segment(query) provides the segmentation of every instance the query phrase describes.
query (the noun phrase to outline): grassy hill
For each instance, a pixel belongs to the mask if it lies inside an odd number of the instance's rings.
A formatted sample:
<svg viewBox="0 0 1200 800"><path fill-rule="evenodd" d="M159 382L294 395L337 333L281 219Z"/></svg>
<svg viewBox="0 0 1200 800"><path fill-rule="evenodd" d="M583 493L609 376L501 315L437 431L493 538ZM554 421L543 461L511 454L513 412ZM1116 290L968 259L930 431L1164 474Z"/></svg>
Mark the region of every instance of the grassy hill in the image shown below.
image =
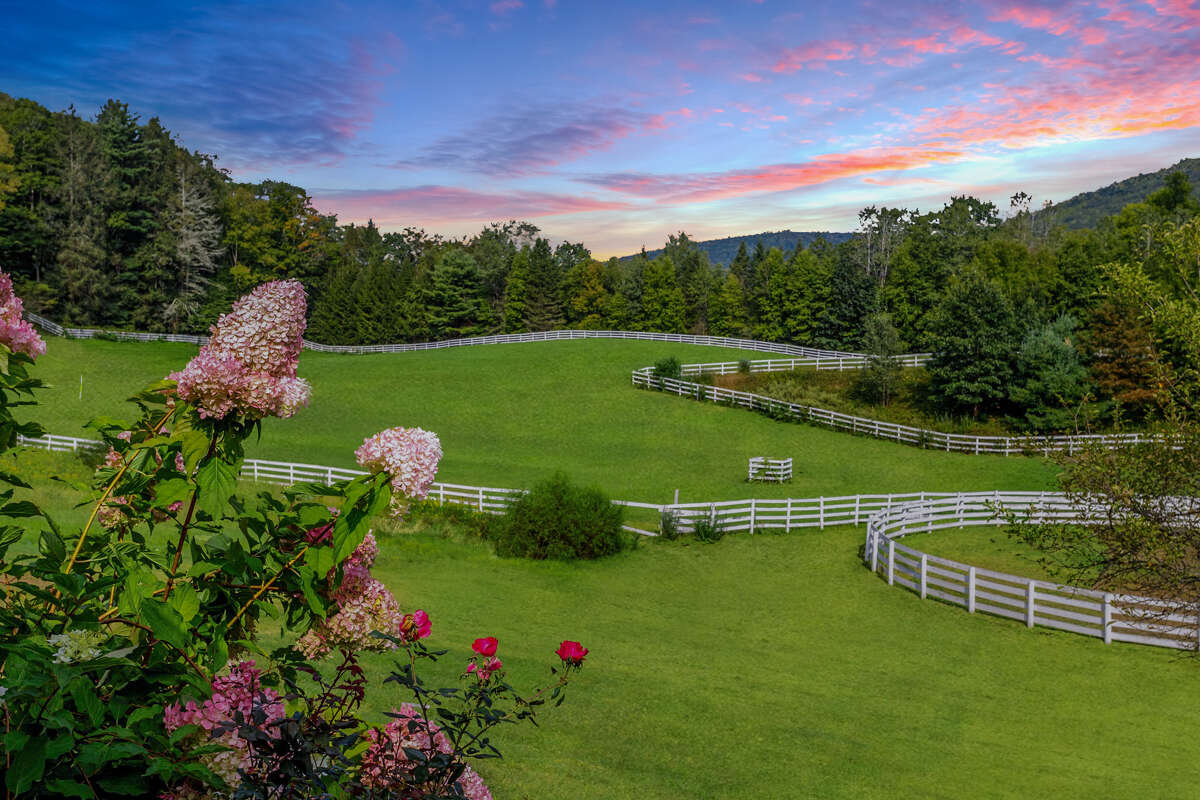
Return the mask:
<svg viewBox="0 0 1200 800"><path fill-rule="evenodd" d="M786 251L795 249L798 241L806 247L819 238L823 238L832 244L838 244L851 238L853 234L846 232L798 232L786 230L775 232L765 232L696 242L697 246L707 254L711 263L717 265L729 265L743 241L750 252L760 240L766 249L774 247ZM647 252L648 258L655 258L663 252L662 248ZM635 256L629 255L620 260L629 260Z"/></svg>
<svg viewBox="0 0 1200 800"><path fill-rule="evenodd" d="M1163 187L1169 174L1179 171L1187 175L1193 187L1200 191L1200 158L1182 159L1172 166L1150 173L1140 174L1114 183L1096 190L1079 194L1049 209L1053 224L1060 225L1073 229L1096 227L1103 218L1116 214L1128 203L1144 201L1149 194Z"/></svg>
<svg viewBox="0 0 1200 800"><path fill-rule="evenodd" d="M299 374L313 382L312 404L289 420L266 420L261 443L250 442L250 456L337 466L354 466L353 451L365 437L391 425L419 426L439 433L445 453L438 479L449 482L500 487L526 487L559 469L618 498L651 502L670 501L678 488L683 502L751 497L802 497L856 493L1049 488L1055 469L1042 460L920 451L900 444L769 419L754 413L632 388L629 371L673 354L683 361L737 360L748 356L740 351L639 341L582 340L459 348L410 353L351 356L304 352ZM177 344L51 339L36 372L55 388L40 393L39 419L52 433L83 436L82 425L95 414L128 415L124 397L186 363L196 348ZM797 474L790 485L746 485L747 458L758 455L793 456Z"/></svg>

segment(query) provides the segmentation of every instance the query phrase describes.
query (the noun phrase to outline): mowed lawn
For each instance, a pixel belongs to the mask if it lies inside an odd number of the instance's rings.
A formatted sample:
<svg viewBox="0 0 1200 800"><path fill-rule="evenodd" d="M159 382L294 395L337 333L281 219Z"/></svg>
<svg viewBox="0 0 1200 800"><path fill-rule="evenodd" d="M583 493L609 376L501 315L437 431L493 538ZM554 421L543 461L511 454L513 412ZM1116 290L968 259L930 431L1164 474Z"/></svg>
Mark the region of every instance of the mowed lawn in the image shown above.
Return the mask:
<svg viewBox="0 0 1200 800"><path fill-rule="evenodd" d="M583 340L471 347L426 352L353 356L305 352L299 372L313 383L312 403L291 420L267 420L261 442L248 448L253 457L353 467L355 449L366 436L391 425L418 426L438 432L445 451L439 481L500 487L526 487L558 470L619 498L652 502L670 502L679 488L681 502L756 497L799 497L892 492L1051 488L1055 468L1040 459L940 453L803 425L774 421L754 413L632 388L629 371L672 354L685 362L731 360L764 354L703 347L634 341ZM98 414L128 414L122 400L144 385L182 366L196 351L191 345L48 339L48 353L39 360L36 373L54 386L43 393L37 416L51 432L80 436L82 423ZM784 486L745 483L747 458L757 455L795 458L795 479Z"/></svg>
<svg viewBox="0 0 1200 800"><path fill-rule="evenodd" d="M508 729L498 740L507 759L481 767L498 798L638 798L1029 798L1033 797L1172 798L1194 795L1200 742L1193 734L1200 707L1200 665L1171 652L1038 629L920 599L873 576L856 559L862 529L841 528L776 535L732 535L716 544L650 542L635 551L594 563L538 563L494 558L484 546L421 535L382 535L375 573L394 590L403 608L425 607L433 618L432 646L448 649L437 686L453 682L475 636L496 635L512 683L531 688L546 675L562 638L580 639L592 652L564 707L544 713L541 728ZM376 683L369 701L376 716L405 698ZM373 657L372 676L384 675L386 658Z"/></svg>

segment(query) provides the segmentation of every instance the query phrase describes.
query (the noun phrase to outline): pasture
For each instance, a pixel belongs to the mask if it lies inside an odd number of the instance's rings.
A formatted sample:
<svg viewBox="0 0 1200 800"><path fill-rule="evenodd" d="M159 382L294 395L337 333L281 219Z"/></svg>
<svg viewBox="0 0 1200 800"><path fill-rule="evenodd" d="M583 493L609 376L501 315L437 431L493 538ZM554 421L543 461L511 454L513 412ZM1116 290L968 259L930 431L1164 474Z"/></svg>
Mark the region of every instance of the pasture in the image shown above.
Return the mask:
<svg viewBox="0 0 1200 800"><path fill-rule="evenodd" d="M435 685L454 684L476 636L497 635L511 683L528 688L544 680L560 639L578 639L592 651L564 706L544 713L542 727L504 730L495 739L507 758L479 767L497 798L627 798L1162 797L1186 796L1194 785L1200 746L1190 734L1198 711L1196 666L1166 650L1101 642L963 611L889 587L860 564L861 528L807 529L786 534L730 535L714 545L645 540L635 550L595 562L533 562L498 558L464 526L435 514L383 533L374 574L393 590L402 608L425 608L434 622L430 646L450 651L426 677ZM312 405L290 421L269 420L252 456L349 466L361 438L391 424L419 425L439 432L446 452L439 480L521 487L560 469L619 498L664 502L679 487L682 501L885 492L1052 488L1054 467L1036 458L948 454L768 419L758 414L631 388L629 371L668 355L695 361L743 357L735 351L641 342L573 341L353 357L304 353L300 373L314 385ZM183 364L195 350L190 346L53 339L36 371L54 387L40 395L39 418L50 431L76 436L91 414L123 414L122 397ZM1034 563L997 529L966 536L949 530L920 543L934 552L1014 568L1009 558ZM65 510L79 495L44 480L55 472L82 478L87 472L69 455L23 452L17 468L37 483L37 499ZM797 475L788 485L745 484L746 459L752 455L792 455ZM390 659L375 654L365 660L371 676L370 721L407 699L383 682Z"/></svg>
<svg viewBox="0 0 1200 800"><path fill-rule="evenodd" d="M617 498L659 503L671 501L677 488L682 502L758 497L811 497L861 493L1052 488L1054 466L1035 458L963 455L928 451L803 425L776 422L753 413L631 388L630 371L672 354L684 361L735 360L756 355L734 350L639 341L581 340L456 348L423 352L353 356L304 352L299 373L313 384L312 404L289 420L266 420L261 443L249 446L250 457L354 467L353 452L365 436L394 425L419 426L438 432L445 450L439 481L520 489L561 469L578 482L597 486ZM95 414L127 415L124 397L182 365L196 352L190 345L55 339L38 364L38 374L54 387L40 394L39 419L51 433L82 435L81 426ZM760 455L794 457L795 478L783 485L745 484L748 457Z"/></svg>

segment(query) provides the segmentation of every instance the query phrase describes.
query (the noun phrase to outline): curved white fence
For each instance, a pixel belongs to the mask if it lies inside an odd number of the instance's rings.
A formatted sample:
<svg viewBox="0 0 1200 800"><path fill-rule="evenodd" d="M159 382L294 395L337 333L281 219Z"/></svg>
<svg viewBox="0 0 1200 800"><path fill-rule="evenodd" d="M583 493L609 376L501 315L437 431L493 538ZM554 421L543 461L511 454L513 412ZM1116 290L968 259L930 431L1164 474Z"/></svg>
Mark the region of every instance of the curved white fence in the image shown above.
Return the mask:
<svg viewBox="0 0 1200 800"><path fill-rule="evenodd" d="M584 330L566 329L549 331L461 338L430 342L370 345L330 345L304 340L304 348L317 352L356 354L409 352L469 346L583 339L617 339L653 341L758 351L807 358L862 358L861 354L740 338L638 331ZM207 336L182 334L150 333L84 328L65 327L37 314L26 312L24 318L51 334L71 338L109 338L132 341L162 341L203 345L209 340Z"/></svg>
<svg viewBox="0 0 1200 800"><path fill-rule="evenodd" d="M742 407L794 421L801 421L923 448L974 454L1043 454L1065 451L1069 453L1089 443L1113 447L1135 444L1148 440L1149 434L1109 434L1000 437L954 434L892 423L784 401L757 394L676 379L655 377L653 367L642 367L631 373L634 387L652 389L700 400ZM781 371L788 364L825 370L859 369L865 361L864 355L854 358L823 358L750 361L750 371ZM695 375L704 373L699 367L712 366L723 367L734 361L715 365L682 365L683 374ZM921 353L905 357L917 360Z"/></svg>
<svg viewBox="0 0 1200 800"><path fill-rule="evenodd" d="M1200 609L1181 610L1180 604L1147 597L1100 591L1039 580L993 571L924 553L899 542L905 535L968 526L996 526L1008 524L1010 515L1023 522L1038 524L1061 522L1091 524L1100 518L1100 509L1080 507L1057 493L995 493L983 495L940 496L905 502L879 512L869 519L863 555L865 563L876 573L882 574L889 584L905 587L925 598L930 597L965 608L972 613L980 611L1024 622L1029 627L1037 625L1100 638L1106 643L1121 641L1180 649L1200 648Z"/></svg>
<svg viewBox="0 0 1200 800"><path fill-rule="evenodd" d="M1073 587L991 571L920 552L896 541L907 534L974 525L1006 525L1005 512L1023 515L1031 522L1070 521L1087 522L1087 513L1055 493L939 493L924 492L808 498L752 499L674 504L659 504L614 500L617 505L651 510L672 518L679 531L692 531L697 522L707 522L727 533L868 524L863 561L888 580L927 597L1026 622L1102 638L1105 642L1122 641L1184 649L1196 648L1200 642L1200 613L1180 614L1169 604L1158 600ZM366 474L356 469L246 458L240 474L241 479L283 485L305 482L331 482ZM526 490L439 483L433 483L427 498L443 504L465 505L480 513L497 514ZM19 437L23 446L56 451L95 451L106 447L102 441L53 435L36 438ZM625 526L626 530L655 537L656 532Z"/></svg>

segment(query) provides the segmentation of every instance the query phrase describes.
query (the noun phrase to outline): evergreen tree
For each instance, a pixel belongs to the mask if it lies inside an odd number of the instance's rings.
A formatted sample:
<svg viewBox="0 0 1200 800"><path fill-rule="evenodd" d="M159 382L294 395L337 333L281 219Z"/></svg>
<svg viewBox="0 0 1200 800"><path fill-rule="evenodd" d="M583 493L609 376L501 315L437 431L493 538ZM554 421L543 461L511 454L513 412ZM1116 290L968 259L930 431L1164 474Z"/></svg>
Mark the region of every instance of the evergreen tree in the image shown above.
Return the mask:
<svg viewBox="0 0 1200 800"><path fill-rule="evenodd" d="M685 329L685 303L683 294L679 287L674 265L671 259L664 255L647 263L644 272L641 305L645 330L673 333L682 333Z"/></svg>
<svg viewBox="0 0 1200 800"><path fill-rule="evenodd" d="M503 328L504 333L518 333L527 331L526 323L528 288L530 269L530 248L526 246L514 254L511 266L508 272L505 290Z"/></svg>
<svg viewBox="0 0 1200 800"><path fill-rule="evenodd" d="M904 346L890 316L885 312L877 312L868 315L862 323L864 351L868 358L856 381L856 388L858 393L883 406L889 405L900 382L903 367L897 356L903 353Z"/></svg>
<svg viewBox="0 0 1200 800"><path fill-rule="evenodd" d="M1017 353L1014 381L1010 389L1010 400L1024 413L1027 426L1038 432L1078 432L1077 412L1091 388L1088 371L1081 362L1076 343L1076 323L1070 316L1063 316L1047 324L1031 328L1024 338Z"/></svg>
<svg viewBox="0 0 1200 800"><path fill-rule="evenodd" d="M479 269L473 258L462 247L454 246L441 253L431 274L431 285L427 296L429 321L436 338L458 338L476 335L487 312L486 305L481 297L481 285Z"/></svg>
<svg viewBox="0 0 1200 800"><path fill-rule="evenodd" d="M737 277L744 287L745 282L748 278L750 271L750 257L746 247L745 240L741 240L736 254L729 266L729 271Z"/></svg>
<svg viewBox="0 0 1200 800"><path fill-rule="evenodd" d="M858 349L863 343L865 332L862 324L878 306L878 282L868 274L854 254L852 246L847 242L832 251L825 260L830 264L829 295L825 313L816 340L820 345L841 349Z"/></svg>
<svg viewBox="0 0 1200 800"><path fill-rule="evenodd" d="M538 238L529 252L529 279L527 285L526 310L524 319L526 327L532 331L542 331L560 329L564 324L564 316L561 297L562 275L560 264L551 251L548 239Z"/></svg>
<svg viewBox="0 0 1200 800"><path fill-rule="evenodd" d="M735 273L730 271L726 275L719 288L715 290L709 305L709 332L717 336L742 337L746 335L746 313L744 293L741 281Z"/></svg>
<svg viewBox="0 0 1200 800"><path fill-rule="evenodd" d="M167 227L174 240L175 281L173 296L163 311L164 320L171 331L194 329L197 325L201 305L207 293L211 275L215 272L222 249L220 243L222 231L220 221L215 212L215 204L190 159L176 155L176 179L177 187L167 211Z"/></svg>

